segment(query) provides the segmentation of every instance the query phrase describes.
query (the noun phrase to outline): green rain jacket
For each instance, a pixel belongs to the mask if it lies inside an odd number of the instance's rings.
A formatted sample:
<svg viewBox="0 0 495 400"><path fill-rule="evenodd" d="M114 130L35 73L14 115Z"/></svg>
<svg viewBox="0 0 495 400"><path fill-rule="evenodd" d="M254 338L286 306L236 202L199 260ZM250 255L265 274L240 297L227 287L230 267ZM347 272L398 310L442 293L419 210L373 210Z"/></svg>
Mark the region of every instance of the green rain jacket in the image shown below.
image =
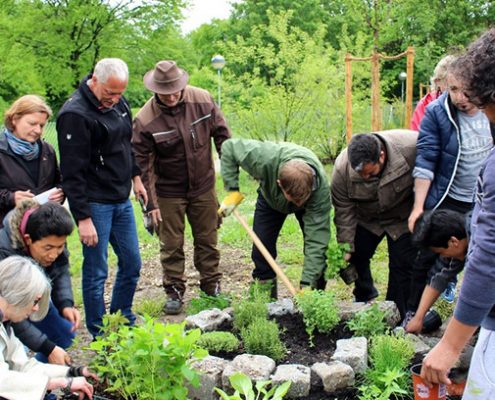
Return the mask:
<svg viewBox="0 0 495 400"><path fill-rule="evenodd" d="M291 143L278 143L241 139L229 139L222 144L221 171L226 191L239 190L239 167L242 168L260 183L260 190L270 207L279 212L288 214L297 211L296 206L286 200L277 183L278 175L281 166L290 160L297 159L304 161L314 169L316 174L316 184L310 197L303 207L305 211L303 216L304 228L304 262L301 283L314 287L326 267L326 253L330 237L330 190L325 170L316 155L308 149Z"/></svg>

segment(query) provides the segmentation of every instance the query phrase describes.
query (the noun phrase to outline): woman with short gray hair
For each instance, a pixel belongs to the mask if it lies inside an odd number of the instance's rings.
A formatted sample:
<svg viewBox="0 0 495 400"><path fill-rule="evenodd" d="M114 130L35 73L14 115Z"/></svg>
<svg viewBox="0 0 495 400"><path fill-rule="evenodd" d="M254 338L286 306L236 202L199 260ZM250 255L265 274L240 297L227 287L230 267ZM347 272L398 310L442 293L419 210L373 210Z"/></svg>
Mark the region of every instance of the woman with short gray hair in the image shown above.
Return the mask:
<svg viewBox="0 0 495 400"><path fill-rule="evenodd" d="M29 359L26 354L24 347L16 337L10 325L28 318L32 320L38 320L43 319L48 310L51 288L50 282L40 267L27 258L12 256L0 262L0 327L0 369L2 373L0 377L0 398L5 398L11 400L36 399L42 399L46 392L57 389L62 389L64 393L77 393L81 400L86 396L92 398L93 388L85 377L97 378L87 367L75 368L66 366L43 364L33 358Z"/></svg>

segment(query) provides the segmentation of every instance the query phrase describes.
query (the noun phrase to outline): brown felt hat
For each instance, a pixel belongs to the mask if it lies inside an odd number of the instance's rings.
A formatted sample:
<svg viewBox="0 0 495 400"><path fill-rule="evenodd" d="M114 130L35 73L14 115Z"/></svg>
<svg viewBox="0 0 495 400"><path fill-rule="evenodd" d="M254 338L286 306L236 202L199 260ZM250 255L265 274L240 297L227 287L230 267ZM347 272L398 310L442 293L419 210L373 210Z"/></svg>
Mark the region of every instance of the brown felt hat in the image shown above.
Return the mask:
<svg viewBox="0 0 495 400"><path fill-rule="evenodd" d="M176 61L165 60L157 63L154 69L149 71L144 75L143 80L145 87L155 93L166 95L176 93L182 91L187 85L189 76L187 72L177 66Z"/></svg>

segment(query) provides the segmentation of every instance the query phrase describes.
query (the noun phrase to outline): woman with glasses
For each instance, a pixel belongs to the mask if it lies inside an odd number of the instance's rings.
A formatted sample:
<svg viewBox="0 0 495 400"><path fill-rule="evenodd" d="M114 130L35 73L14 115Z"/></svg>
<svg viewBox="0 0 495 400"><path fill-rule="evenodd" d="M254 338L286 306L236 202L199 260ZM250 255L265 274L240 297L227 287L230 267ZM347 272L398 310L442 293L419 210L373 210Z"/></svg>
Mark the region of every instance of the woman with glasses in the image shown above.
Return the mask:
<svg viewBox="0 0 495 400"><path fill-rule="evenodd" d="M70 362L70 358L64 349L70 346L75 336L75 332L80 324L80 313L74 306L73 295L70 276L68 252L65 248L66 238L73 232L74 224L72 218L67 210L59 204L54 202L48 202L40 206L37 202L32 200L25 200L4 218L4 226L0 231L0 260L15 255L30 257L42 267L46 275L50 278L53 288L47 314L42 320L35 322L26 320L13 324L14 331L23 344L36 353L36 358L40 361L64 365Z"/></svg>

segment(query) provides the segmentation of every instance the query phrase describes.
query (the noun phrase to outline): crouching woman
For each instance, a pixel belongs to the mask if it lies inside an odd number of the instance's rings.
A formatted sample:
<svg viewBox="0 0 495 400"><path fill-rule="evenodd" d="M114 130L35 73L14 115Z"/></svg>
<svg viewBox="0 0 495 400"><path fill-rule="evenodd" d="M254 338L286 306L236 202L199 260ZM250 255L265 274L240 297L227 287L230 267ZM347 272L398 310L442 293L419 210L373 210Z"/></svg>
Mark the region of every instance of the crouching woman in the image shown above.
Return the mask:
<svg viewBox="0 0 495 400"><path fill-rule="evenodd" d="M48 390L62 389L66 393L77 393L82 400L86 396L91 399L93 394L93 388L85 377L97 378L86 368L70 368L65 366L40 363L36 359L27 357L24 347L16 337L10 325L29 318L34 321L43 319L48 310L50 298L51 286L44 272L29 259L17 256L11 256L0 262L0 336L0 397L11 400L42 399ZM76 377L72 375L83 375Z"/></svg>

